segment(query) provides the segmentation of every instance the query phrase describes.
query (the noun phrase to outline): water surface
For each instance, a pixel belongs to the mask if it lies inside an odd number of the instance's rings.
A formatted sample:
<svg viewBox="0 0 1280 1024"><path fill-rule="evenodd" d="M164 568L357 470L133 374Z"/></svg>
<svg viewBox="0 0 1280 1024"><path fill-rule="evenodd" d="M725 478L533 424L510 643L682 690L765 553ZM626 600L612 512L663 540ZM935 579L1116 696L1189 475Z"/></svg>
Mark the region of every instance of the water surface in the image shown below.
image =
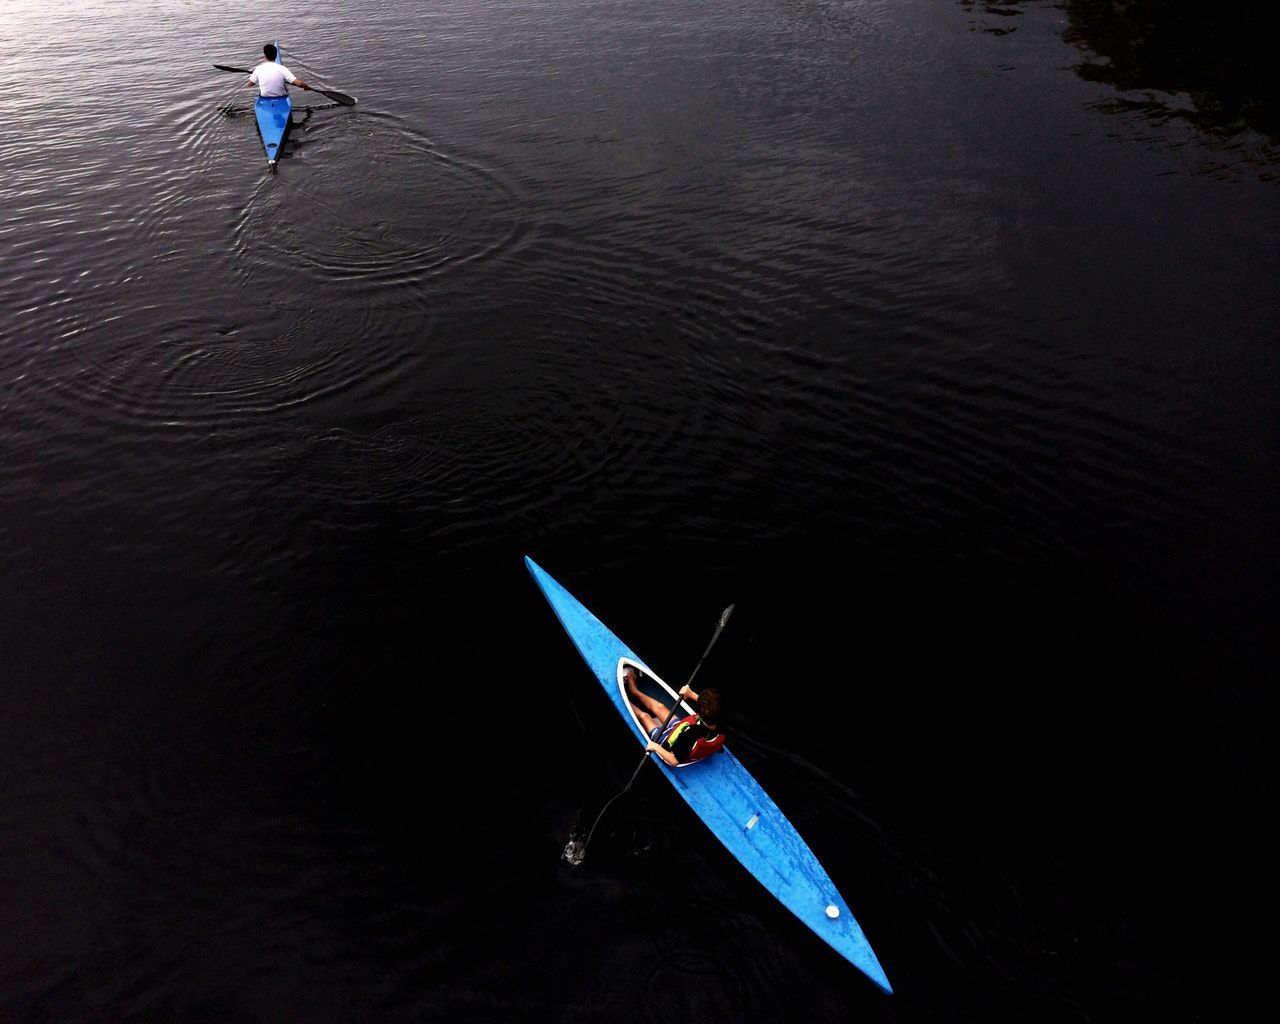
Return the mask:
<svg viewBox="0 0 1280 1024"><path fill-rule="evenodd" d="M1086 5L830 1L353 3L219 8L171 2L35 4L9 3L0 51L0 745L0 1010L18 1020L971 1020L1224 1019L1248 995L1259 840L1261 690L1276 671L1277 165L1264 122L1168 116L1204 107L1204 85L1089 73L1107 53ZM739 755L807 837L861 921L897 992L888 1000L770 900L647 773L581 867L560 859L567 840L631 774L635 752L522 568L531 553L669 680L691 670L725 604L738 611L700 678L734 700ZM354 110L301 94L285 159L268 175L242 79L211 64L249 65L271 37L297 74L360 98Z"/></svg>

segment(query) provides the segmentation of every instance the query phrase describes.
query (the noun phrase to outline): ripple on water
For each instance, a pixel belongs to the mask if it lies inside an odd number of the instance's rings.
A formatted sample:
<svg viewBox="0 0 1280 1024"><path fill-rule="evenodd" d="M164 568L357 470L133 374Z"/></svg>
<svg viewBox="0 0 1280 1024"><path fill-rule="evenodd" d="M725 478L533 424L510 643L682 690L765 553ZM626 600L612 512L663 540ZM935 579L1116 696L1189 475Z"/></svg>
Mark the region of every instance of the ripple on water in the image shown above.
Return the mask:
<svg viewBox="0 0 1280 1024"><path fill-rule="evenodd" d="M650 970L645 985L645 1019L653 1022L684 1018L708 1021L735 1021L749 1018L753 1012L770 1005L784 985L792 952L747 909L739 910L707 895L695 894L688 898L686 925L667 929L658 934L659 958Z"/></svg>
<svg viewBox="0 0 1280 1024"><path fill-rule="evenodd" d="M343 119L304 120L294 132L286 157L296 166L283 162L277 187L256 190L235 225L235 247L248 285L263 266L274 269L269 253L287 252L317 282L328 285L350 282L351 294L367 299L372 293L386 294L429 284L460 267L511 247L521 231L515 212L517 195L511 183L493 167L475 158L442 149L394 116L362 110ZM295 163L319 163L308 158L311 149L324 149L323 170L300 169ZM261 245L268 236L276 241L267 251ZM279 215L286 209L291 213L287 221Z"/></svg>
<svg viewBox="0 0 1280 1024"><path fill-rule="evenodd" d="M16 292L41 299L19 309L33 370L15 383L45 419L127 426L233 430L264 417L338 396L374 403L417 379L414 369L431 352L441 295L464 286L449 277L517 242L517 194L501 173L479 159L444 151L391 116L343 108L301 117L282 170L253 181L225 173L229 137L256 132L250 105L229 94L217 108L192 101L176 111L184 144L183 173L150 174L117 202L119 216L78 217L78 195L93 179L68 169L76 186L56 197L41 189L20 219L64 219L80 225L79 232L33 251ZM215 213L232 210L230 239ZM85 267L77 276L66 268L73 257Z"/></svg>

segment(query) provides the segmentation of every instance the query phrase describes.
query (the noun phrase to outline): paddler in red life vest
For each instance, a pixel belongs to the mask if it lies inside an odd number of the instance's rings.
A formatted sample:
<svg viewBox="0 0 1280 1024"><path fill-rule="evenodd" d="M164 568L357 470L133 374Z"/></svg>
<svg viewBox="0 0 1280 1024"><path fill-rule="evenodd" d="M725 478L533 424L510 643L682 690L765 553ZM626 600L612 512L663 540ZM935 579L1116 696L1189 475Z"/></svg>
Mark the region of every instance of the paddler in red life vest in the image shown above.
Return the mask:
<svg viewBox="0 0 1280 1024"><path fill-rule="evenodd" d="M660 701L639 690L636 670L629 666L624 669L625 688L636 715L649 737L646 749L659 755L668 765L673 766L703 759L721 750L724 744L724 737L717 725L720 719L720 698L717 690L709 687L699 694L686 685L679 690L679 697L692 703L697 710L695 714L674 720L662 730L671 709Z"/></svg>

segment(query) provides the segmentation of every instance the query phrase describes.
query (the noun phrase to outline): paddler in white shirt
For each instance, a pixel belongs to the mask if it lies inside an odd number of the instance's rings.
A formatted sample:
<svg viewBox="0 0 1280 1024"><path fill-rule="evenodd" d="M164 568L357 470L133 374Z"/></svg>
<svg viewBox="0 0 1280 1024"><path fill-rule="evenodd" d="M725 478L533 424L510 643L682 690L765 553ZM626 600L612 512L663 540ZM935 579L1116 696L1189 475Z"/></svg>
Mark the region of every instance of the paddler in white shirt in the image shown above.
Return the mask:
<svg viewBox="0 0 1280 1024"><path fill-rule="evenodd" d="M260 96L268 98L278 98L287 95L288 86L292 85L305 90L311 90L311 86L293 74L288 68L277 61L278 52L275 44L267 43L262 47L266 60L256 66L246 82L246 86L259 88Z"/></svg>

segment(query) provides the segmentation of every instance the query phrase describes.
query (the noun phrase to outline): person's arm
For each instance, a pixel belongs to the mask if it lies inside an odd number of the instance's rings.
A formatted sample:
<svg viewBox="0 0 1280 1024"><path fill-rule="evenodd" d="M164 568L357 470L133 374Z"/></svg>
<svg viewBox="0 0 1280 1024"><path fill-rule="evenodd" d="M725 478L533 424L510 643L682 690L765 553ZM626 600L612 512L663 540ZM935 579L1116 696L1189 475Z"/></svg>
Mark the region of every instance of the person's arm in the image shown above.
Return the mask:
<svg viewBox="0 0 1280 1024"><path fill-rule="evenodd" d="M309 91L313 88L301 78L295 76L289 85L295 86L305 90Z"/></svg>
<svg viewBox="0 0 1280 1024"><path fill-rule="evenodd" d="M691 701L696 704L700 696L686 684L680 689L678 696L682 699Z"/></svg>
<svg viewBox="0 0 1280 1024"><path fill-rule="evenodd" d="M678 766L679 762L674 754L658 743L652 740L648 740L646 747L647 751L656 753L662 758L664 762L673 767Z"/></svg>

